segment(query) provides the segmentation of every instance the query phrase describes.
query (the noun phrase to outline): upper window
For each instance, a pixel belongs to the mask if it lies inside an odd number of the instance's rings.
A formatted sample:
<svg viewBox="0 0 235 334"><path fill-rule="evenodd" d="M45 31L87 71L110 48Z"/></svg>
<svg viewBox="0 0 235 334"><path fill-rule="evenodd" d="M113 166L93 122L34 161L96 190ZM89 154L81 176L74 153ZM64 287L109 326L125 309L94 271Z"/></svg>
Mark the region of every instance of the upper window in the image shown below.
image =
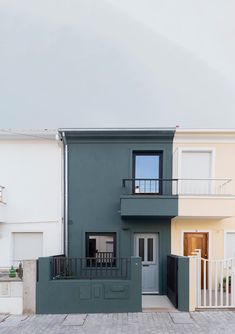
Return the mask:
<svg viewBox="0 0 235 334"><path fill-rule="evenodd" d="M179 168L179 194L186 195L206 195L216 193L216 187L221 185L218 183L212 182L212 172L213 152L209 150L191 150L183 149L181 152L181 156Z"/></svg>
<svg viewBox="0 0 235 334"><path fill-rule="evenodd" d="M144 151L146 152L134 152L133 157L134 161L133 165L134 169L134 176L135 182L134 180L133 190L135 194L142 193L157 194L161 193L161 189L162 167L162 153L160 152Z"/></svg>

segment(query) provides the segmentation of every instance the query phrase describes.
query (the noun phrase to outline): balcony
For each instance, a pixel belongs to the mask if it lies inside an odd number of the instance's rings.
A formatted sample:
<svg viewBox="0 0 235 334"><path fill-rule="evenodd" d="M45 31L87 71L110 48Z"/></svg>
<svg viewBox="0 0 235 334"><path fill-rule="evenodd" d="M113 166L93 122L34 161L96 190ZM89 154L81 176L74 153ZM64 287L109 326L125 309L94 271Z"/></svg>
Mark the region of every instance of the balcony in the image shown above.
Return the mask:
<svg viewBox="0 0 235 334"><path fill-rule="evenodd" d="M123 194L120 198L121 206L121 216L126 219L129 218L142 218L173 217L177 216L178 212L178 199L177 190L178 180L174 179L123 179ZM173 189L176 189L175 193L173 193Z"/></svg>
<svg viewBox="0 0 235 334"><path fill-rule="evenodd" d="M124 218L149 218L160 217L197 218L220 219L228 217L235 216L235 207L234 203L235 197L234 195L235 191L232 179L123 179L123 193L120 198L121 204L121 216Z"/></svg>
<svg viewBox="0 0 235 334"><path fill-rule="evenodd" d="M235 197L233 194L235 193L232 179L178 179L178 191L179 197L178 206L178 218L194 218L221 219L233 216L235 215L235 207L234 203Z"/></svg>

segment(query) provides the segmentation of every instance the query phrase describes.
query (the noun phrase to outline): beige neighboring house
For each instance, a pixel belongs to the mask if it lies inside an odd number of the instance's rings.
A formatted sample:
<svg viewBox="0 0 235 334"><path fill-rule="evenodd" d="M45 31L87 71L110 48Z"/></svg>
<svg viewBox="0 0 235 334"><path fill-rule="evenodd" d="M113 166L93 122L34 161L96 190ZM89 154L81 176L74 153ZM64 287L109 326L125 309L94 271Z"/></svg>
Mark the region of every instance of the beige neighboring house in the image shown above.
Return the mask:
<svg viewBox="0 0 235 334"><path fill-rule="evenodd" d="M202 258L211 259L223 259L235 257L235 130L182 130L178 129L175 134L173 151L174 159L173 165L174 175L173 177L178 178L179 208L178 216L172 220L172 253L179 255L190 255L197 249L201 249Z"/></svg>
<svg viewBox="0 0 235 334"><path fill-rule="evenodd" d="M178 205L178 216L172 219L171 230L171 240L172 254L190 256L189 275L189 299L190 309L201 308L235 308L235 302L235 130L186 130L177 129L174 140L173 149L173 177L178 179L175 183L175 192L179 194Z"/></svg>

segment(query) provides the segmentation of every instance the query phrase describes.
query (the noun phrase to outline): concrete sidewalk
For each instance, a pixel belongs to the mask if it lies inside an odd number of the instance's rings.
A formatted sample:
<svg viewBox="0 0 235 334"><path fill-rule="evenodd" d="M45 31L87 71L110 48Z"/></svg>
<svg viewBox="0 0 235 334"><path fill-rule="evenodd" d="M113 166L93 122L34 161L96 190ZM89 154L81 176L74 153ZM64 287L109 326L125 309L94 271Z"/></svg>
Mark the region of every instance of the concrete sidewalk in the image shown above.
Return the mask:
<svg viewBox="0 0 235 334"><path fill-rule="evenodd" d="M229 311L211 311L209 312L196 312L192 313L176 312L140 313L99 314L69 315L45 315L23 316L14 316L0 315L0 334L71 334L75 333L92 334L119 334L123 333L130 334L152 334L193 333L199 334L204 333L235 333L235 312Z"/></svg>

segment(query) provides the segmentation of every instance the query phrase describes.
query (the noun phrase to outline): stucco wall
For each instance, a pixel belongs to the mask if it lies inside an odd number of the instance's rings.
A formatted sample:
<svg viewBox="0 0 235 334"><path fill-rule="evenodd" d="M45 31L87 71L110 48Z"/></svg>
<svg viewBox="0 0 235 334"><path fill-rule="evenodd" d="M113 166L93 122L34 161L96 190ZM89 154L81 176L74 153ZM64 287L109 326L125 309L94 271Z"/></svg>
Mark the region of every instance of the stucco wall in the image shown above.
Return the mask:
<svg viewBox="0 0 235 334"><path fill-rule="evenodd" d="M6 204L0 206L0 267L8 267L12 262L12 232L43 232L43 255L52 255L62 252L62 223L61 219L62 215L62 160L61 147L55 139L46 139L8 140L0 140L0 154L1 158L0 171L0 184L5 187L3 197Z"/></svg>
<svg viewBox="0 0 235 334"><path fill-rule="evenodd" d="M183 255L183 232L209 232L209 258L214 259L220 259L225 257L224 250L224 236L226 231L235 231L235 214L234 210L235 204L235 153L235 133L231 132L224 132L220 131L210 132L203 131L199 132L182 131L178 130L175 135L173 147L173 174L176 179L179 175L178 164L179 153L181 148L206 149L212 149L214 153L213 173L212 178L232 179L231 188L231 197L212 198L207 197L188 200L183 196L179 196L179 217L173 219L171 228L172 232L171 238L172 250L173 254Z"/></svg>
<svg viewBox="0 0 235 334"><path fill-rule="evenodd" d="M0 281L0 315L1 313L8 314L6 313L15 314L22 314L23 306L23 282L19 280L16 279L15 281L8 280L4 281Z"/></svg>
<svg viewBox="0 0 235 334"><path fill-rule="evenodd" d="M172 253L178 255L183 255L183 232L209 232L209 258L214 259L220 259L224 258L224 234L226 230L234 229L235 232L235 226L234 219L217 220L201 219L181 219L183 220L174 219L171 226L172 236L171 245L172 243Z"/></svg>

